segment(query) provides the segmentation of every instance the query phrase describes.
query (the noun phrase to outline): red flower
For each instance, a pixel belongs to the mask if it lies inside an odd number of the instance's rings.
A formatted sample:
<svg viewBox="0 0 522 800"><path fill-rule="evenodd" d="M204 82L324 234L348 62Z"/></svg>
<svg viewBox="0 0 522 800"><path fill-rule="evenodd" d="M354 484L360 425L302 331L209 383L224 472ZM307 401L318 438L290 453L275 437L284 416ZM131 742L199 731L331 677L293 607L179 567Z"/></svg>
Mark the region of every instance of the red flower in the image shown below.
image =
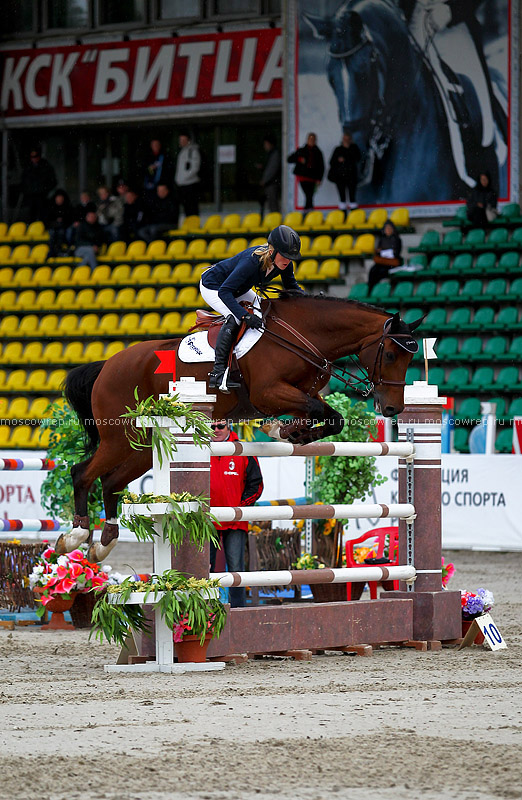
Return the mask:
<svg viewBox="0 0 522 800"><path fill-rule="evenodd" d="M53 592L60 594L65 593L69 593L73 589L75 585L75 581L68 578L66 578L59 583L59 584L54 587Z"/></svg>
<svg viewBox="0 0 522 800"><path fill-rule="evenodd" d="M83 570L81 565L78 563L72 563L70 566L69 572L71 577L75 579L79 577L79 576L83 574Z"/></svg>

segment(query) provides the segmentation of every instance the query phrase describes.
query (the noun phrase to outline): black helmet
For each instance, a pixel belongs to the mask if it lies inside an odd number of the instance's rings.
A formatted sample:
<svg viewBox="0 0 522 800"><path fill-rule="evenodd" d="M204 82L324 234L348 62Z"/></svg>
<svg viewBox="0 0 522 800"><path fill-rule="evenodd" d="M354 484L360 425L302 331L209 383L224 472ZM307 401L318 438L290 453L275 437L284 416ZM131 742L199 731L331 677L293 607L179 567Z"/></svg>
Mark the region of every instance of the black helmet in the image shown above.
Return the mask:
<svg viewBox="0 0 522 800"><path fill-rule="evenodd" d="M273 246L275 251L279 253L285 258L293 260L300 256L301 241L299 236L291 227L284 225L280 225L271 231L268 237L268 243Z"/></svg>

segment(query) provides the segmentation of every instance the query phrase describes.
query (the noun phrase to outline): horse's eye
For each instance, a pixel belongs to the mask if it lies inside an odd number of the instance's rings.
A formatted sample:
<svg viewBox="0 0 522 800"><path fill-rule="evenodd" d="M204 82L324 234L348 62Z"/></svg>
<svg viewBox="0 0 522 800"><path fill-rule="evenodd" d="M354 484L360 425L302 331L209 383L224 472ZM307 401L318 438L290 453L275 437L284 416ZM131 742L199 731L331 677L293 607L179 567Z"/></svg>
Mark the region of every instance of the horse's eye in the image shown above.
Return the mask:
<svg viewBox="0 0 522 800"><path fill-rule="evenodd" d="M394 353L390 351L386 351L384 354L384 358L385 362L390 364L394 362L396 360L395 355Z"/></svg>

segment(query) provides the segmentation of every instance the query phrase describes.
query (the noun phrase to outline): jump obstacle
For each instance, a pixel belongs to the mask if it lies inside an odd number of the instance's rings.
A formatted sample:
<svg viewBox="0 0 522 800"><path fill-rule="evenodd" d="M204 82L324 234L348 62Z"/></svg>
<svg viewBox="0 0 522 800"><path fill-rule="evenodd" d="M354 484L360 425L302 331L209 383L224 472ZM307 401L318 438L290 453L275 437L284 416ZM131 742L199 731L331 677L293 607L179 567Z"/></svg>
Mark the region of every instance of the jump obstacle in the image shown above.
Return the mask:
<svg viewBox="0 0 522 800"><path fill-rule="evenodd" d="M461 628L460 593L441 590L441 504L440 441L443 398L438 397L437 387L418 382L405 388L405 409L399 417L399 443L317 443L301 446L283 442L265 443L213 443L210 447L200 448L195 445L190 431L183 432L173 420L157 419L158 424L176 434L177 450L161 468L157 454L153 453L154 494L188 491L194 495L210 496L210 455L326 455L357 454L399 456L399 498L408 502L392 505L312 506L314 518L399 516L400 567L384 566L342 570L317 570L323 575L313 576L309 570L296 575L292 572L216 574L222 585L265 585L265 581L287 585L291 582L365 582L369 580L401 580L401 591L383 592L380 600L238 608L230 609L225 628L219 639L211 641L207 655L214 659L240 653L254 654L285 653L298 650L340 649L364 644L409 642L419 640L435 642L450 641L459 637ZM154 638L142 634L136 641L139 656L144 663L108 665L106 671L169 672L185 671L187 665L174 665L172 633L155 610ZM159 534L154 542L154 571L159 573L171 567L200 578L208 577L209 557L208 544L201 552L185 542L175 555ZM305 506L210 509L221 520L243 519L303 519ZM206 394L206 384L189 378L170 383L169 391L211 418L215 396ZM158 534L167 505L151 513ZM125 516L144 511L148 507L127 505L124 509ZM222 662L208 662L197 669L220 669Z"/></svg>
<svg viewBox="0 0 522 800"><path fill-rule="evenodd" d="M56 520L46 519L41 520L29 518L30 519L0 519L0 533L5 532L54 532L68 529L68 524ZM0 471L48 471L52 470L57 466L54 460L38 458L18 459L9 459L0 459Z"/></svg>

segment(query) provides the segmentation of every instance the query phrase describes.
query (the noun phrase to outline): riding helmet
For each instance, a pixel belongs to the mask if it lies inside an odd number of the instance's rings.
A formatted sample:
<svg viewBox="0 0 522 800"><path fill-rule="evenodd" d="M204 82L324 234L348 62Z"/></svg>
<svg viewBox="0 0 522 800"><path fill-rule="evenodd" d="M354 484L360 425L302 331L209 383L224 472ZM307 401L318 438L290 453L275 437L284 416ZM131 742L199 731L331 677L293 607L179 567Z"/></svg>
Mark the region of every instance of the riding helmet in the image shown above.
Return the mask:
<svg viewBox="0 0 522 800"><path fill-rule="evenodd" d="M268 237L268 243L274 247L275 252L279 253L285 258L292 260L298 258L300 254L301 242L299 235L291 228L285 225L280 225L272 230Z"/></svg>

